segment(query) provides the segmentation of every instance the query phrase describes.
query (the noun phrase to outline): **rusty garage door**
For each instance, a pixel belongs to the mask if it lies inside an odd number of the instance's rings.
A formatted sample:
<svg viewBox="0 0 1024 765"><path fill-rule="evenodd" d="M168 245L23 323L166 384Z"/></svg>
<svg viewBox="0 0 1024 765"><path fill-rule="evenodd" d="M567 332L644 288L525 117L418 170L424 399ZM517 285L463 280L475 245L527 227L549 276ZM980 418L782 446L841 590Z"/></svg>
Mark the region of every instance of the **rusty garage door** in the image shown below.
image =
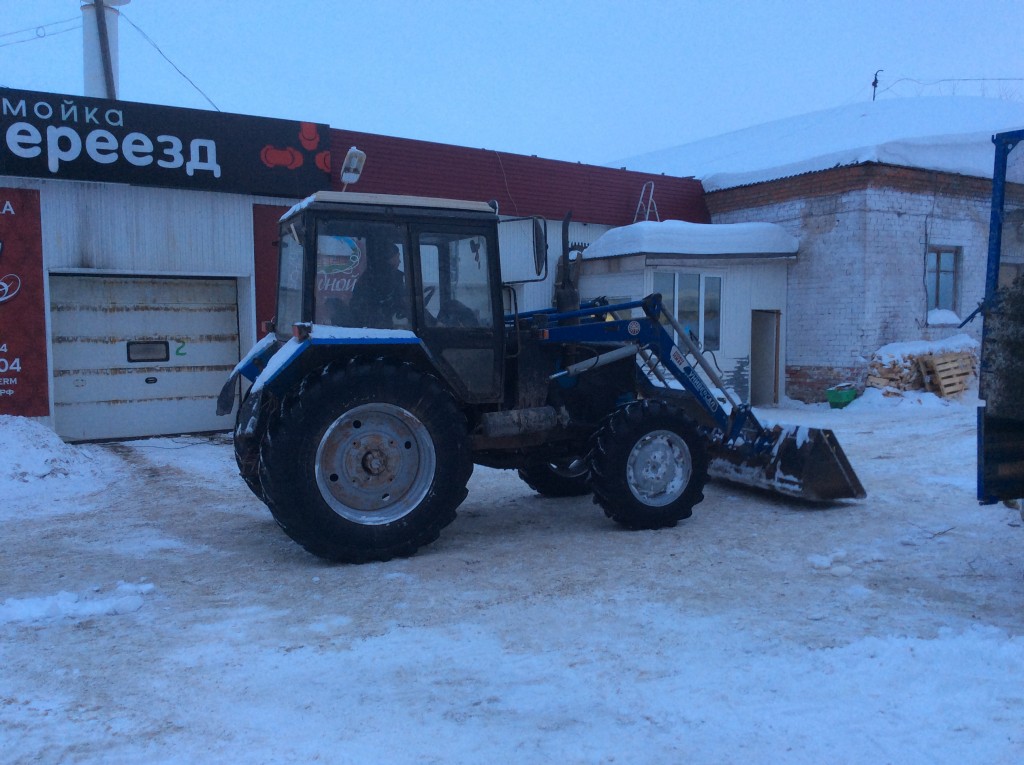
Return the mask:
<svg viewBox="0 0 1024 765"><path fill-rule="evenodd" d="M50 275L51 328L54 378L54 415L56 431L67 440L103 439L204 431L231 428L233 419L215 416L216 395L239 358L237 292L235 279Z"/></svg>

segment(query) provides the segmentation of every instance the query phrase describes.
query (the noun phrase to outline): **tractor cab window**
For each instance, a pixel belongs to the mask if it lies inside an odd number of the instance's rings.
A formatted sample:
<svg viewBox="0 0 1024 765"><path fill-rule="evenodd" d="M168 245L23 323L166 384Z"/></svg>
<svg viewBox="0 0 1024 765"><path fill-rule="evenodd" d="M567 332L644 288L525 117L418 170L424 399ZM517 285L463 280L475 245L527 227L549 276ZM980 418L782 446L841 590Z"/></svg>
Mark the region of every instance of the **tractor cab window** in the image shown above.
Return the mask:
<svg viewBox="0 0 1024 765"><path fill-rule="evenodd" d="M392 328L410 328L411 302L405 267L406 245L404 229L395 225L352 221L320 221L317 230L317 267L315 288L314 319L316 323L347 327Z"/></svg>
<svg viewBox="0 0 1024 765"><path fill-rule="evenodd" d="M276 320L277 331L290 337L293 325L303 320L304 247L304 227L300 221L293 221L284 225L280 236L279 281Z"/></svg>
<svg viewBox="0 0 1024 765"><path fill-rule="evenodd" d="M419 245L426 324L444 327L491 327L493 323L491 296L488 280L489 276L487 239L480 235L423 232L419 237Z"/></svg>

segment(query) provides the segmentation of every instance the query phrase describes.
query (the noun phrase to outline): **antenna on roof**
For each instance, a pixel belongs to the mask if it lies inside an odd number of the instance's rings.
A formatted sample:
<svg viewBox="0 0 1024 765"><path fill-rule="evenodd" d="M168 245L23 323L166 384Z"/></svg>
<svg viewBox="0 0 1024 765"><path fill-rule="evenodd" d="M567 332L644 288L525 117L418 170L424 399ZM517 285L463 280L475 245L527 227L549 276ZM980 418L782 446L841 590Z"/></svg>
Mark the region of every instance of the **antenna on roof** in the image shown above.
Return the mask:
<svg viewBox="0 0 1024 765"><path fill-rule="evenodd" d="M879 83L878 76L880 72L885 70L880 69L875 72L873 81L872 82L872 101L875 101L877 87Z"/></svg>

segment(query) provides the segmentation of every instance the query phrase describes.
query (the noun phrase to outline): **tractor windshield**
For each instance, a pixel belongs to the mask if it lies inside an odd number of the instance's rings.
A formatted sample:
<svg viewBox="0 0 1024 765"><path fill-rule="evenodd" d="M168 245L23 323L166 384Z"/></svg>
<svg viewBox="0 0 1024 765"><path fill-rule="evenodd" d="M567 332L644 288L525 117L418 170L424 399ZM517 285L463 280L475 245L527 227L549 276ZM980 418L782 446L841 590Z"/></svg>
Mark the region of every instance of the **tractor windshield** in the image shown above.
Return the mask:
<svg viewBox="0 0 1024 765"><path fill-rule="evenodd" d="M406 275L406 237L404 227L386 223L345 220L320 220L317 226L316 281L314 289L314 319L315 323L349 327L390 328L407 328L411 326L411 288Z"/></svg>

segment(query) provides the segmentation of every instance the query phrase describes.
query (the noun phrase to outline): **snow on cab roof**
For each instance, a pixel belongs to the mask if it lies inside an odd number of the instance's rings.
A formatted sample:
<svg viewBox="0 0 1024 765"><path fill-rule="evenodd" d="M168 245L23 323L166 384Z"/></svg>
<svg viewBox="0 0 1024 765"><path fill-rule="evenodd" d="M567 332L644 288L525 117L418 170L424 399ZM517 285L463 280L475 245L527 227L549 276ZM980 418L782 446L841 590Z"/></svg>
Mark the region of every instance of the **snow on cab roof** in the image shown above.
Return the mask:
<svg viewBox="0 0 1024 765"><path fill-rule="evenodd" d="M767 123L612 163L632 170L694 176L701 179L706 192L772 180L847 165L874 162L991 178L994 154L991 138L995 133L1024 128L1024 102L980 97L921 97L858 103Z"/></svg>
<svg viewBox="0 0 1024 765"><path fill-rule="evenodd" d="M312 204L320 202L333 203L420 207L474 211L495 214L494 209L485 202L413 196L331 191L319 191L294 205L282 216L282 220Z"/></svg>
<svg viewBox="0 0 1024 765"><path fill-rule="evenodd" d="M586 259L640 254L656 254L688 256L710 256L783 257L795 255L798 249L798 240L777 224L762 222L727 224L703 224L671 220L662 222L645 221L609 230L587 247L583 254Z"/></svg>

